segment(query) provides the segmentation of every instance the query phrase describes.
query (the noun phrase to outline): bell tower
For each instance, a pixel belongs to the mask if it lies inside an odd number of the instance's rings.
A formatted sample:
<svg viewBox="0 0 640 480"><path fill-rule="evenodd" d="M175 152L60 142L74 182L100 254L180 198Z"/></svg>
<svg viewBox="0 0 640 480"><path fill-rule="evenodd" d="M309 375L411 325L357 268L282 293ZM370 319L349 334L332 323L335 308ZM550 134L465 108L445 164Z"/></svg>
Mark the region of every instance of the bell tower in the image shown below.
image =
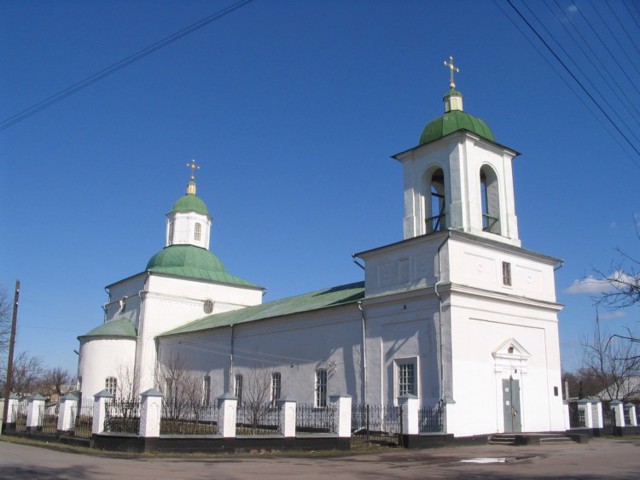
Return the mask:
<svg viewBox="0 0 640 480"><path fill-rule="evenodd" d="M450 71L449 90L443 95L445 114L428 123L424 129L418 146L393 156L397 160L403 164L404 178L404 238L406 239L445 230L457 230L520 246L515 204L512 168L512 160L517 156L517 152L496 142L489 126L481 119L463 111L463 94L455 89L454 74L460 71L450 56L444 64Z"/></svg>

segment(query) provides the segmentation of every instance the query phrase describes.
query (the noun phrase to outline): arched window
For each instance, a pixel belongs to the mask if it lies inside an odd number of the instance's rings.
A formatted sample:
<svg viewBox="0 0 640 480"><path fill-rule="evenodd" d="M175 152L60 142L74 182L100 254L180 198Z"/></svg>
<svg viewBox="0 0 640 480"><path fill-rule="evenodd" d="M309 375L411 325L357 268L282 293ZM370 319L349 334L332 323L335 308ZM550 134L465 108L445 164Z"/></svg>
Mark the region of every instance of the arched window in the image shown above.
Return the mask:
<svg viewBox="0 0 640 480"><path fill-rule="evenodd" d="M425 196L425 205L426 233L431 233L447 229L446 218L446 207L444 175L443 170L439 168L432 173L427 179L426 186L428 189Z"/></svg>
<svg viewBox="0 0 640 480"><path fill-rule="evenodd" d="M494 170L485 164L480 170L481 203L482 207L482 229L487 232L501 234L499 211L500 213L500 208L498 182L497 176Z"/></svg>
<svg viewBox="0 0 640 480"><path fill-rule="evenodd" d="M195 223L194 232L194 240L196 241L200 241L201 239L201 232L202 228L201 227L201 223L197 222L199 223Z"/></svg>
<svg viewBox="0 0 640 480"><path fill-rule="evenodd" d="M167 240L168 245L172 245L174 242L174 223L172 220L169 224L168 241Z"/></svg>

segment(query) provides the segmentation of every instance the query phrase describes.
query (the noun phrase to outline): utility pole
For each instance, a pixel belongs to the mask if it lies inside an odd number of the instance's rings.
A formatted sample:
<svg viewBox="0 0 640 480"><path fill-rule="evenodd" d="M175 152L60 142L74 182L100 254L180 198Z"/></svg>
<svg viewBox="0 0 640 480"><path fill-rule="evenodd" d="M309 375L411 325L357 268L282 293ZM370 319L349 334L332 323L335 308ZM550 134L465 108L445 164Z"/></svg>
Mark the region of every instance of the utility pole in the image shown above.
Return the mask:
<svg viewBox="0 0 640 480"><path fill-rule="evenodd" d="M4 389L4 396L5 400L3 416L3 423L6 425L8 417L8 413L9 401L13 383L13 364L15 341L17 320L20 286L20 281L16 280L14 297L12 321L10 336L6 379Z"/></svg>

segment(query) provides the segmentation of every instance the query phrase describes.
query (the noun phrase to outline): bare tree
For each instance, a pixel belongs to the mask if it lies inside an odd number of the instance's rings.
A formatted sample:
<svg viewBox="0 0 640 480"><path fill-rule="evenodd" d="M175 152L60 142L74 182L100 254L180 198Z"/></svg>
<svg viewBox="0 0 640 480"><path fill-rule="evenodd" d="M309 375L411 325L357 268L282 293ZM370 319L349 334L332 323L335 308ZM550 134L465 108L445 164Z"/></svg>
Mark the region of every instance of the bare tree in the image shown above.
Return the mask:
<svg viewBox="0 0 640 480"><path fill-rule="evenodd" d="M203 390L203 379L190 371L183 356L179 353L171 356L168 361L157 369L156 378L156 383L159 389L163 394L163 417L172 420L182 419L186 417L193 418L197 421L201 413L201 407L205 398Z"/></svg>
<svg viewBox="0 0 640 480"><path fill-rule="evenodd" d="M4 355L8 348L11 328L12 303L5 289L0 288L0 353L4 361Z"/></svg>
<svg viewBox="0 0 640 480"><path fill-rule="evenodd" d="M43 374L40 389L41 393L51 396L53 395L62 396L64 388L73 381L73 377L69 372L69 371L60 367L56 367L48 370Z"/></svg>
<svg viewBox="0 0 640 480"><path fill-rule="evenodd" d="M635 338L635 334L628 330L628 335L624 336L607 334L600 329L600 323L597 318L593 335L583 342L584 354L584 367L580 370L582 378L592 383L592 388L599 388L599 392L603 392L608 399L617 399L626 400L631 397L640 395L640 388L635 391L629 388L629 379L636 376L640 375L640 359L637 342L628 341L628 338Z"/></svg>
<svg viewBox="0 0 640 480"><path fill-rule="evenodd" d="M242 378L242 385L239 421L247 425L254 433L257 428L270 423L269 416L275 413L272 395L272 374L268 369L256 368L250 368Z"/></svg>
<svg viewBox="0 0 640 480"><path fill-rule="evenodd" d="M36 388L41 384L44 371L42 361L39 357L30 355L26 352L22 352L14 359L13 370L13 381L12 390L17 394L23 396L35 393Z"/></svg>

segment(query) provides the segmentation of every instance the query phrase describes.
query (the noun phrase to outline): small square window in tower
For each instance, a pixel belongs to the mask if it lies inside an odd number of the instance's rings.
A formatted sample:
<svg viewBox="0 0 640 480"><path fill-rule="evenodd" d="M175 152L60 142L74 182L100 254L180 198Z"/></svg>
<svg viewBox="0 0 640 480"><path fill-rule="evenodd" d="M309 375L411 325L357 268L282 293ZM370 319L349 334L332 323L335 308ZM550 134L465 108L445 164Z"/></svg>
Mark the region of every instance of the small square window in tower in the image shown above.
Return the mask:
<svg viewBox="0 0 640 480"><path fill-rule="evenodd" d="M508 262L502 262L502 273L503 285L508 286L512 286L511 268L511 264Z"/></svg>

